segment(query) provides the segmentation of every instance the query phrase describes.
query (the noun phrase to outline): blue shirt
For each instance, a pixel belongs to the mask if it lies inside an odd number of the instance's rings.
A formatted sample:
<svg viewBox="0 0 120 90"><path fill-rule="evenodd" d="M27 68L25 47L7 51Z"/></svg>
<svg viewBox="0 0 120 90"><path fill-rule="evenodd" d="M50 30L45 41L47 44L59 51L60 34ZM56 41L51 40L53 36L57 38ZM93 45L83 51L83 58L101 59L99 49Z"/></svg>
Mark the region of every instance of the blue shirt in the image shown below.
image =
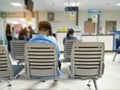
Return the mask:
<svg viewBox="0 0 120 90"><path fill-rule="evenodd" d="M77 40L77 38L73 36L68 37L70 38L64 37L63 40L63 45L65 45L65 41L68 40Z"/></svg>
<svg viewBox="0 0 120 90"><path fill-rule="evenodd" d="M58 58L60 61L60 50L58 45L56 39L49 37L43 34L39 34L37 35L28 41L31 42L39 42L50 43L54 43L56 46Z"/></svg>
<svg viewBox="0 0 120 90"><path fill-rule="evenodd" d="M56 39L55 39L51 37L49 37L44 34L37 34L37 35L29 40L29 42L34 43L38 42L36 43L40 42L47 43L52 43L56 45L57 52L58 58L59 61L60 59L60 50L58 45ZM58 68L58 76L60 76L62 74L60 70ZM46 77L53 78L55 76L44 76ZM31 76L34 78L39 78L39 76ZM44 78L44 77L43 76L43 78Z"/></svg>

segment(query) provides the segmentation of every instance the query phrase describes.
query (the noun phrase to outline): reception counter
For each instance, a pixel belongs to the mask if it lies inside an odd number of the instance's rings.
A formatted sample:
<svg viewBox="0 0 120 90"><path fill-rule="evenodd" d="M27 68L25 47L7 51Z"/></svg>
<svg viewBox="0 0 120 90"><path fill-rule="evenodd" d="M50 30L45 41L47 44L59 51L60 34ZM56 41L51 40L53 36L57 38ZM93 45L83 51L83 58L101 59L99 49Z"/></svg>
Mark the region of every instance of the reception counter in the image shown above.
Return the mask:
<svg viewBox="0 0 120 90"><path fill-rule="evenodd" d="M105 46L105 51L113 51L113 35L82 35L81 38L82 41L85 42L104 42Z"/></svg>
<svg viewBox="0 0 120 90"><path fill-rule="evenodd" d="M80 40L82 40L82 42L104 42L105 46L105 51L113 51L113 35L106 35L108 34L102 35L81 35L81 33L79 32L75 32L74 36L75 36ZM66 35L66 33L64 32L57 32L56 35L57 33L57 38L58 44L60 48L60 51L64 51L63 40L63 39Z"/></svg>
<svg viewBox="0 0 120 90"><path fill-rule="evenodd" d="M66 32L57 32L56 35L57 33L57 38L58 44L60 48L60 51L64 51L63 40L63 39L66 35ZM74 35L75 37L76 35L77 39L81 40L81 32L77 31L77 33L75 30Z"/></svg>

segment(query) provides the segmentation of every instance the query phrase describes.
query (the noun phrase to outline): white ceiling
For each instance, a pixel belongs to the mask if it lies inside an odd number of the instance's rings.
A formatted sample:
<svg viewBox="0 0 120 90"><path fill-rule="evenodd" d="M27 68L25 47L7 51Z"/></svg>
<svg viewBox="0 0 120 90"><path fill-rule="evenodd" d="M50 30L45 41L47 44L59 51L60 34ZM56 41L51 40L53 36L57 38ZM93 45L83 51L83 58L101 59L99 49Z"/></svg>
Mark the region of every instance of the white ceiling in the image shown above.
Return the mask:
<svg viewBox="0 0 120 90"><path fill-rule="evenodd" d="M79 6L79 10L84 10L93 9L108 10L116 10L120 11L120 7L117 7L116 4L119 3L120 3L120 0L33 0L34 4L34 11L39 11L43 10L48 11L64 11L64 7L65 7L64 3L67 2L65 3L70 4L70 2L81 3ZM0 11L25 11L24 0L0 0ZM18 2L22 4L24 6L22 7L15 7L11 5L10 6L10 2Z"/></svg>

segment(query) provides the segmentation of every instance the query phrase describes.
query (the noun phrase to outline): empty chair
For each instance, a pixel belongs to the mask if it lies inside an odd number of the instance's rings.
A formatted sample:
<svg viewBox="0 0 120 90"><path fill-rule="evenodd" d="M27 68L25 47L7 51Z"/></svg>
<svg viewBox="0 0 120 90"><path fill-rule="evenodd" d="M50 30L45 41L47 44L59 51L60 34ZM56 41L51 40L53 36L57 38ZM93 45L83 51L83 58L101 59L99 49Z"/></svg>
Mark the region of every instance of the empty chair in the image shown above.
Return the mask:
<svg viewBox="0 0 120 90"><path fill-rule="evenodd" d="M66 61L70 62L71 60L71 52L73 43L77 40L67 40L65 41L64 50L64 61ZM80 40L80 42L81 42L81 41Z"/></svg>
<svg viewBox="0 0 120 90"><path fill-rule="evenodd" d="M9 79L10 80L14 79L12 78L17 78L20 72L24 67L23 65L12 65L9 55L4 46L0 46L0 79L2 79L3 81L3 79L7 80L8 84L8 86L11 86Z"/></svg>
<svg viewBox="0 0 120 90"><path fill-rule="evenodd" d="M113 63L114 62L118 53L120 53L120 39L118 38L119 39L115 39L116 41L116 43L115 46L116 44L115 55L113 59Z"/></svg>
<svg viewBox="0 0 120 90"><path fill-rule="evenodd" d="M8 54L4 46L0 46L0 79L2 79L3 81L3 79L7 80L8 84L8 86L12 86L11 85L9 81L10 80L12 80L13 76L13 72L12 71L10 59Z"/></svg>
<svg viewBox="0 0 120 90"><path fill-rule="evenodd" d="M32 78L42 78L46 79L45 78L49 79L48 75L49 77L50 75L50 79L51 77L55 79L53 80L57 80L57 76L58 76L57 72L58 64L58 59L56 50L56 46L54 44L46 43L26 43L25 46L25 55L26 65L26 69L27 77Z"/></svg>
<svg viewBox="0 0 120 90"><path fill-rule="evenodd" d="M72 45L71 60L71 65L70 70L71 74L70 74L72 78L88 79L89 79L93 80L95 87L96 90L98 90L96 82L96 80L102 76L103 75L104 67L104 43L96 42L74 42L73 47ZM89 87L89 84L88 85Z"/></svg>
<svg viewBox="0 0 120 90"><path fill-rule="evenodd" d="M21 40L13 40L9 43L11 43L11 55L14 60L18 60L18 64L21 62L23 62L25 58L24 55L24 50L25 42L27 41Z"/></svg>

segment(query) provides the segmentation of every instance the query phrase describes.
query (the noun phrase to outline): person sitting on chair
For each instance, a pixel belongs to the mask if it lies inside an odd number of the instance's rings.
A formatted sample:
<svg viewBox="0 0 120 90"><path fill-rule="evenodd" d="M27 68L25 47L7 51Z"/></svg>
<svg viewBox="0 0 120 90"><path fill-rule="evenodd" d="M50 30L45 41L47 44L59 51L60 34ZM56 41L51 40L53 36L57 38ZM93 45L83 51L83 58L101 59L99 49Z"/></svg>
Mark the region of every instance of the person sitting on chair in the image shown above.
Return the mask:
<svg viewBox="0 0 120 90"><path fill-rule="evenodd" d="M41 21L40 23L39 21L38 29L38 33L40 34L38 34L34 37L29 40L29 42L34 43L39 42L48 43L52 43L56 45L56 47L59 61L58 59L58 66L59 68L58 73L59 77L61 74L61 70L60 72L61 67L60 56L60 52L59 47L56 40L50 37L48 37L52 35L52 31L51 24L49 22L45 21Z"/></svg>
<svg viewBox="0 0 120 90"><path fill-rule="evenodd" d="M63 41L63 45L65 45L65 41L68 40L77 40L77 38L72 35L74 35L74 31L71 27L71 29L68 29L66 36L67 37L64 37Z"/></svg>
<svg viewBox="0 0 120 90"><path fill-rule="evenodd" d="M26 28L22 28L24 29L21 29L19 33L18 40L22 40L29 41L30 39L29 33L28 32Z"/></svg>

